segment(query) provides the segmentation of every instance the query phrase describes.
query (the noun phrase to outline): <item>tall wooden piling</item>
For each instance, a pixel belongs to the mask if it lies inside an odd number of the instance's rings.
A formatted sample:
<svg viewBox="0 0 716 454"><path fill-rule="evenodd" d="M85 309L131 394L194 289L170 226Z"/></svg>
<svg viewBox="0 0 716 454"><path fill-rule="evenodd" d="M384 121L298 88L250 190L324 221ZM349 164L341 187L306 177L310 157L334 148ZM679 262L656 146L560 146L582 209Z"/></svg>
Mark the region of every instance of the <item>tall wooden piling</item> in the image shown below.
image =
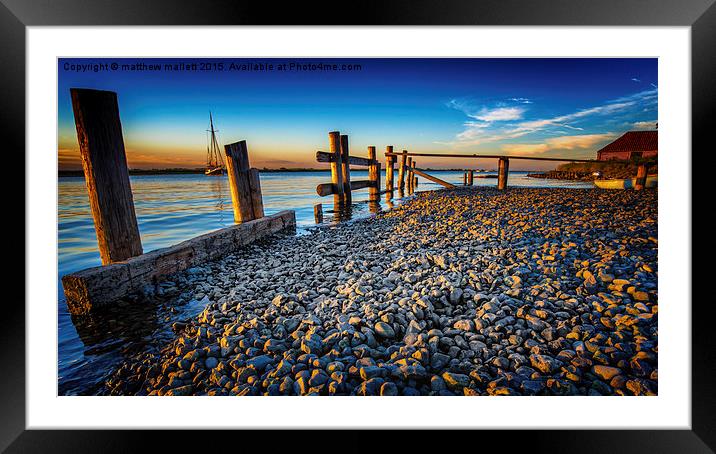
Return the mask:
<svg viewBox="0 0 716 454"><path fill-rule="evenodd" d="M259 219L264 217L264 209L263 204L259 170L255 168L251 168L249 171L249 184L251 199L253 219Z"/></svg>
<svg viewBox="0 0 716 454"><path fill-rule="evenodd" d="M319 224L323 223L323 211L322 204L319 203L314 205L314 212L315 224Z"/></svg>
<svg viewBox="0 0 716 454"><path fill-rule="evenodd" d="M467 173L467 183L469 186L473 186L474 182L474 172L471 168Z"/></svg>
<svg viewBox="0 0 716 454"><path fill-rule="evenodd" d="M329 133L329 150L332 154L333 158L330 164L332 183L334 187L334 207L338 208L343 205L345 192L343 183L342 162L342 156L340 142L340 131L333 131Z"/></svg>
<svg viewBox="0 0 716 454"><path fill-rule="evenodd" d="M463 176L463 186L467 186L467 171L464 171Z"/></svg>
<svg viewBox="0 0 716 454"><path fill-rule="evenodd" d="M143 251L137 223L129 177L118 106L117 94L109 91L74 88L70 90L82 163L89 200L95 226L102 265L123 261L131 257L141 255Z"/></svg>
<svg viewBox="0 0 716 454"><path fill-rule="evenodd" d="M348 135L340 135L340 142L341 156L342 160L341 165L342 174L344 191L344 199L347 204L351 204L352 199L350 181L350 158L348 140Z"/></svg>
<svg viewBox="0 0 716 454"><path fill-rule="evenodd" d="M637 173L634 188L636 190L642 190L645 188L648 168L646 164L640 164L637 169Z"/></svg>
<svg viewBox="0 0 716 454"><path fill-rule="evenodd" d="M393 146L387 146L386 149L386 191L388 191L388 197L392 196L392 193L394 189L394 168L395 156L389 156L387 155L393 153Z"/></svg>
<svg viewBox="0 0 716 454"><path fill-rule="evenodd" d="M498 163L498 190L504 190L507 188L507 184L509 168L509 158L500 157Z"/></svg>
<svg viewBox="0 0 716 454"><path fill-rule="evenodd" d="M377 161L376 156L376 146L368 146L368 156L371 163L368 168L369 172L369 181L371 182L371 186L369 188L369 201L377 201L379 197L380 191L380 162Z"/></svg>
<svg viewBox="0 0 716 454"><path fill-rule="evenodd" d="M401 193L404 190L405 184L405 173L407 161L407 150L403 150L400 158L398 175L399 183L398 188Z"/></svg>
<svg viewBox="0 0 716 454"><path fill-rule="evenodd" d="M256 219L254 210L253 201L254 195L252 195L250 169L246 141L242 140L225 146L226 163L234 214L234 219L236 223L241 223ZM260 184L257 188L259 192L258 196L260 199ZM262 205L259 211L263 212Z"/></svg>

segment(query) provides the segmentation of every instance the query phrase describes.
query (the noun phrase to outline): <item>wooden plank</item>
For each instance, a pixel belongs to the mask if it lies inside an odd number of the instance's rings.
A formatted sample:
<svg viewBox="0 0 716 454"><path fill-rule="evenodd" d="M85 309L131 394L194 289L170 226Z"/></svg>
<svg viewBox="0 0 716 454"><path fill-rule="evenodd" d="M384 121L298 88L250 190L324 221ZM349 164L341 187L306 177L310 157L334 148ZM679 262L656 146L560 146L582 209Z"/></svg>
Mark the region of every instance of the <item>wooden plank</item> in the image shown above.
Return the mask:
<svg viewBox="0 0 716 454"><path fill-rule="evenodd" d="M454 188L456 187L452 184L443 180L433 176L426 173L422 170L417 168L413 168L412 170L414 174L421 176L426 179L433 182L441 185L447 188Z"/></svg>
<svg viewBox="0 0 716 454"><path fill-rule="evenodd" d="M317 185L316 191L319 196L327 196L336 193L335 189L335 185L331 183L326 183ZM356 181L351 181L351 191L367 188L371 187L373 183L369 180L358 180Z"/></svg>
<svg viewBox="0 0 716 454"><path fill-rule="evenodd" d="M107 264L118 262L142 254L142 249L129 178L118 105L117 94L109 91L74 88L70 90L82 165L102 263Z"/></svg>
<svg viewBox="0 0 716 454"><path fill-rule="evenodd" d="M322 197L325 196L329 195L334 194L334 185L331 183L323 183L325 184L321 184L317 185L316 191L318 195Z"/></svg>
<svg viewBox="0 0 716 454"><path fill-rule="evenodd" d="M372 186L374 181L368 180L357 180L359 181L355 181L351 182L351 191L356 190L373 187Z"/></svg>
<svg viewBox="0 0 716 454"><path fill-rule="evenodd" d="M353 156L349 156L349 164L355 166L370 166L370 159L362 157ZM329 163L333 162L332 154L327 152L317 151L316 154L316 161L319 162Z"/></svg>
<svg viewBox="0 0 716 454"><path fill-rule="evenodd" d="M254 211L251 196L251 187L249 181L249 165L247 145L245 140L226 145L225 146L226 163L234 216L234 222L239 223L246 222L254 219Z"/></svg>
<svg viewBox="0 0 716 454"><path fill-rule="evenodd" d="M66 275L61 279L70 314L85 314L112 303L122 298L131 297L148 285L154 285L166 279L167 276L187 269L236 251L241 247L259 239L282 230L295 227L295 211L288 210L202 235L170 247L157 250L114 264L86 269Z"/></svg>
<svg viewBox="0 0 716 454"><path fill-rule="evenodd" d="M509 159L505 158L500 158L498 161L498 190L505 190L507 187L509 167Z"/></svg>
<svg viewBox="0 0 716 454"><path fill-rule="evenodd" d="M492 158L497 159L501 158L529 160L546 161L569 162L601 162L603 161L581 159L561 158L534 157L528 156L500 155L461 154L451 154L429 153L412 153L407 153L408 156L444 157L463 158ZM403 154L393 153L392 156L401 156ZM627 163L621 163L626 165Z"/></svg>
<svg viewBox="0 0 716 454"><path fill-rule="evenodd" d="M346 204L351 204L352 199L350 187L350 160L348 140L348 135L341 135L340 139L341 157L342 161L341 165L344 189L344 194Z"/></svg>

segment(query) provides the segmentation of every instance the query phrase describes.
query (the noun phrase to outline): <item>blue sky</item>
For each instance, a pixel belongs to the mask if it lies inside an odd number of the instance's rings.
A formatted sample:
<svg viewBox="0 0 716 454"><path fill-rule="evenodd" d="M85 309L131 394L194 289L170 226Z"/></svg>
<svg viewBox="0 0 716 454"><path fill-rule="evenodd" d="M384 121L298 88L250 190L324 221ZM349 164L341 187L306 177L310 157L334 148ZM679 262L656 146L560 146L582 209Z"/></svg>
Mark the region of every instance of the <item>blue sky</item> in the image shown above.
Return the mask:
<svg viewBox="0 0 716 454"><path fill-rule="evenodd" d="M327 133L335 129L349 135L352 154L365 155L366 147L392 145L397 149L451 153L490 153L583 158L594 158L596 150L629 129L652 129L657 119L657 59L114 59L60 59L58 63L58 141L60 168L79 168L79 155L69 92L71 86L117 91L129 165L133 168L196 167L204 164L209 110L213 111L221 145L243 139L248 142L252 165L259 167L321 167L314 161L315 151L327 149ZM210 66L208 70L179 71L155 70L136 71L124 70L77 71L75 65L116 62L120 65L140 62L150 64L198 63ZM477 163L467 159L423 158L419 165L426 167L494 166L492 162ZM359 65L361 69L341 71L308 71L287 67L291 63L322 63ZM247 63L274 65L270 71L248 71L238 66ZM530 169L546 167L535 161L524 161L510 167ZM223 63L223 70L213 69L216 63Z"/></svg>

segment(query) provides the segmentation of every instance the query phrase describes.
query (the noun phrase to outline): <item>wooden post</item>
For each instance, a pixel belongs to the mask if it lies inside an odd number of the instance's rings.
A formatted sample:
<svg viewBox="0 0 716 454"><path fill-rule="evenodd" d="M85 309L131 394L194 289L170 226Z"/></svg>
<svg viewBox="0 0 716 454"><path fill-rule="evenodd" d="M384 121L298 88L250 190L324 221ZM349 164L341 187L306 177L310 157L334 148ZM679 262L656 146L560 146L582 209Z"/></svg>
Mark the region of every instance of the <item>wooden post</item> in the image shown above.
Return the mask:
<svg viewBox="0 0 716 454"><path fill-rule="evenodd" d="M330 164L332 181L335 188L334 195L334 206L336 210L343 205L344 199L344 190L342 168L342 156L340 144L340 131L334 131L329 133L329 140L330 152L333 154L334 158Z"/></svg>
<svg viewBox="0 0 716 454"><path fill-rule="evenodd" d="M418 185L418 177L416 176L414 176L414 181L413 186L414 190L416 190Z"/></svg>
<svg viewBox="0 0 716 454"><path fill-rule="evenodd" d="M474 182L474 171L471 169L470 169L467 174L468 178L467 180L469 186L473 186Z"/></svg>
<svg viewBox="0 0 716 454"><path fill-rule="evenodd" d="M249 171L249 162L246 141L242 140L225 146L226 163L234 214L234 219L236 223L243 223L254 219L254 211L253 207Z"/></svg>
<svg viewBox="0 0 716 454"><path fill-rule="evenodd" d="M323 211L322 204L319 203L314 205L314 210L315 224L319 224L323 223Z"/></svg>
<svg viewBox="0 0 716 454"><path fill-rule="evenodd" d="M464 171L463 176L463 186L467 186L467 171Z"/></svg>
<svg viewBox="0 0 716 454"><path fill-rule="evenodd" d="M413 180L412 179L413 175L412 168L413 164L413 160L412 156L407 158L406 179L407 179L406 184L408 194L412 193L412 184Z"/></svg>
<svg viewBox="0 0 716 454"><path fill-rule="evenodd" d="M253 219L260 219L264 217L264 211L260 181L259 169L251 168L248 173L252 207Z"/></svg>
<svg viewBox="0 0 716 454"><path fill-rule="evenodd" d="M403 150L400 159L398 175L399 183L398 188L401 193L404 190L405 184L405 172L407 157L407 150Z"/></svg>
<svg viewBox="0 0 716 454"><path fill-rule="evenodd" d="M350 169L349 154L348 135L340 135L340 145L342 162L341 165L343 182L344 190L344 198L346 203L350 204L352 200L351 190L350 183Z"/></svg>
<svg viewBox="0 0 716 454"><path fill-rule="evenodd" d="M376 156L376 146L368 146L368 157L372 162L369 168L369 181L371 182L371 186L369 188L369 201L377 201L379 196L380 190L380 162L377 161Z"/></svg>
<svg viewBox="0 0 716 454"><path fill-rule="evenodd" d="M88 195L96 232L102 265L118 262L143 254L129 177L118 106L117 94L115 92L74 88L70 90L82 163Z"/></svg>
<svg viewBox="0 0 716 454"><path fill-rule="evenodd" d="M643 190L645 187L647 175L647 164L639 164L637 171L636 179L634 187L635 190Z"/></svg>
<svg viewBox="0 0 716 454"><path fill-rule="evenodd" d="M395 156L386 156L386 191L388 191L389 196L392 195L392 191L394 190L394 168ZM386 146L386 154L393 153L393 146Z"/></svg>
<svg viewBox="0 0 716 454"><path fill-rule="evenodd" d="M500 157L498 161L498 190L506 190L507 186L509 167L509 158Z"/></svg>

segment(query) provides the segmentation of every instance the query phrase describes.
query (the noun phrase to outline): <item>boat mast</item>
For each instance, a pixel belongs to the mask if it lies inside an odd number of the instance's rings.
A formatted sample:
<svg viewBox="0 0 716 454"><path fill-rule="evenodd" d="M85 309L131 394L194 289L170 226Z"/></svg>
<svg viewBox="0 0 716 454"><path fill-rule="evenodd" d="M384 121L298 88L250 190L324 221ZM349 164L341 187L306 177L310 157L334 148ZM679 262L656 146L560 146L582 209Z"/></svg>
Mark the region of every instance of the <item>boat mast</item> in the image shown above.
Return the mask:
<svg viewBox="0 0 716 454"><path fill-rule="evenodd" d="M222 167L224 166L223 159L221 156L218 144L215 133L219 131L214 129L213 122L213 117L210 111L210 122L211 142L208 148L207 165L209 168Z"/></svg>

